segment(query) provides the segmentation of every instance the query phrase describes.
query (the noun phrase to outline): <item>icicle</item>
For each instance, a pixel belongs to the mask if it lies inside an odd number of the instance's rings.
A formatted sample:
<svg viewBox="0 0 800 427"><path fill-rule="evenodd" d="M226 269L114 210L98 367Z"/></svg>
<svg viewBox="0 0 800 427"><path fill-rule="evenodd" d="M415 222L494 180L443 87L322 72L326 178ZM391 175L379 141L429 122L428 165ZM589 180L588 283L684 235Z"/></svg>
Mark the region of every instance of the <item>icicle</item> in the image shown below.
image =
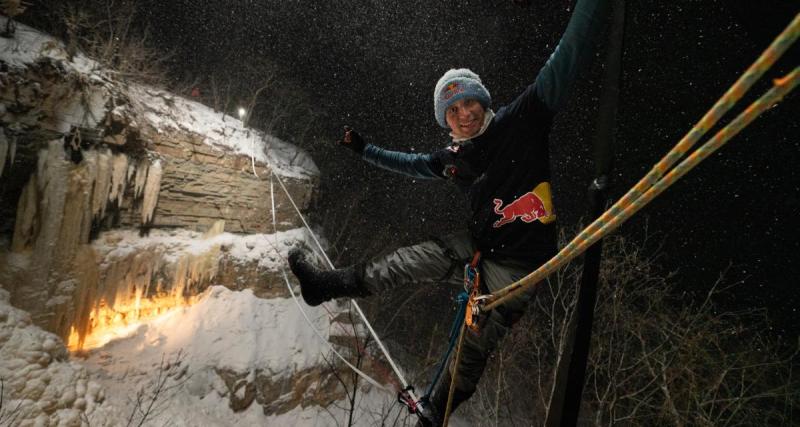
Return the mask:
<svg viewBox="0 0 800 427"><path fill-rule="evenodd" d="M90 228L94 218L93 205L94 192L96 192L98 168L98 151L94 150L87 150L83 152L83 159L80 166L86 170L83 173L85 181L83 187L86 194L85 201L85 205L81 209L84 213L84 225Z"/></svg>
<svg viewBox="0 0 800 427"><path fill-rule="evenodd" d="M53 173L53 170L61 170L62 163L66 160L62 140L52 140L48 142L48 147L39 151L37 162L37 168L36 173L38 178L37 182L39 189L43 191L48 185L53 178L59 177L59 175Z"/></svg>
<svg viewBox="0 0 800 427"><path fill-rule="evenodd" d="M83 153L83 164L90 170L90 174L92 178L96 178L97 172L96 170L97 166L97 162L98 152L94 150L88 150ZM88 184L89 188L94 184L94 180ZM88 207L91 208L91 206Z"/></svg>
<svg viewBox="0 0 800 427"><path fill-rule="evenodd" d="M127 175L129 167L127 155L122 154L118 154L113 157L112 163L111 180L111 186L108 198L108 202L117 202L117 207L121 206L122 201L127 181Z"/></svg>
<svg viewBox="0 0 800 427"><path fill-rule="evenodd" d="M31 247L35 237L35 231L38 208L37 180L36 175L32 175L30 179L23 189L19 199L16 215L16 219L12 244L12 252L21 252L27 248Z"/></svg>
<svg viewBox="0 0 800 427"><path fill-rule="evenodd" d="M131 181L134 175L136 170L136 166L133 163L129 162L128 165L126 180L127 181Z"/></svg>
<svg viewBox="0 0 800 427"><path fill-rule="evenodd" d="M4 131L0 128L0 177L2 176L6 160L6 156L9 150L9 143L5 135Z"/></svg>
<svg viewBox="0 0 800 427"><path fill-rule="evenodd" d="M32 262L38 263L47 272L51 267L52 258L64 254L57 254L55 250L62 225L64 216L64 207L67 196L65 189L68 184L70 172L74 164L65 158L62 140L54 140L49 143L48 150L39 154L47 159L39 162L43 169L38 170L37 183L41 191L39 195L39 212L37 216L40 220L40 225L37 229L33 248L36 259Z"/></svg>
<svg viewBox="0 0 800 427"><path fill-rule="evenodd" d="M17 146L17 140L16 136L12 136L10 139L9 156L9 167L12 167L14 163L15 159L15 155Z"/></svg>
<svg viewBox="0 0 800 427"><path fill-rule="evenodd" d="M37 184L40 191L43 190L47 183L47 177L45 171L47 166L48 152L47 150L40 150L37 159L37 165L36 174L39 179L37 180Z"/></svg>
<svg viewBox="0 0 800 427"><path fill-rule="evenodd" d="M149 168L143 194L142 211L142 224L148 224L152 219L155 208L157 203L162 173L162 169L160 160L156 160Z"/></svg>
<svg viewBox="0 0 800 427"><path fill-rule="evenodd" d="M97 152L97 164L95 184L93 193L91 206L93 218L103 218L108 201L108 195L111 185L111 169L112 155L109 149Z"/></svg>
<svg viewBox="0 0 800 427"><path fill-rule="evenodd" d="M138 199L141 195L145 185L146 179L148 172L149 164L146 159L141 159L139 163L136 168L136 173L134 191L134 199Z"/></svg>
<svg viewBox="0 0 800 427"><path fill-rule="evenodd" d="M225 226L225 220L216 220L209 230L204 233L203 238L208 239L216 236L224 232Z"/></svg>

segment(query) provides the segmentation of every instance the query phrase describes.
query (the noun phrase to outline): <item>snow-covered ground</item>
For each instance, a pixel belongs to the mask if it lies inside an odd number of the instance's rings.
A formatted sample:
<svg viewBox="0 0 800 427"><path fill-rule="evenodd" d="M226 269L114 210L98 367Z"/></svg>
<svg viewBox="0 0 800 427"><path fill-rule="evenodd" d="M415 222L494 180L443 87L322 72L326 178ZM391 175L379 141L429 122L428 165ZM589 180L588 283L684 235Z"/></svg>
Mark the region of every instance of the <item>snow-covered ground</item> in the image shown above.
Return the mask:
<svg viewBox="0 0 800 427"><path fill-rule="evenodd" d="M50 36L26 25L16 22L16 30L13 38L0 37L0 55L5 63L13 67L24 67L33 63L41 57L47 57L62 61L65 66L79 73L99 78L102 68L98 63L79 52L70 61L66 49L62 43ZM0 26L5 27L8 18L0 14Z"/></svg>
<svg viewBox="0 0 800 427"><path fill-rule="evenodd" d="M194 369L200 370L207 367L229 368L238 371L258 369L277 374L295 371L324 364L323 352L325 341L320 340L307 325L292 299L261 299L254 297L251 290L236 292L220 286L209 288L195 305L179 309L144 324L130 336L110 343L91 354L87 360L112 377L124 374L132 369L144 368L148 375L153 366L158 366L161 358L172 359L180 352L184 353L183 361ZM326 312L320 307L304 307L318 330L327 330L328 320ZM208 385L196 382L195 386L206 391Z"/></svg>
<svg viewBox="0 0 800 427"><path fill-rule="evenodd" d="M10 294L0 287L0 378L2 394L0 401L0 426L37 425L79 425L89 417L94 420L93 425L116 425L115 409L105 400L105 392L100 384L92 379L87 369L80 363L69 359L67 352L60 338L33 325L28 313L10 306Z"/></svg>
<svg viewBox="0 0 800 427"><path fill-rule="evenodd" d="M260 234L240 235L229 233L223 233L204 238L204 233L181 229L161 230L151 230L147 236L140 236L138 230L115 230L102 233L93 244L95 251L106 261L122 258L133 252L157 248L170 261L176 261L186 255L200 255L206 253L216 247L222 247L229 256L241 262L257 262L260 267L274 271L285 265L285 261L288 251L299 242L311 240L305 229L299 228L270 234Z"/></svg>
<svg viewBox="0 0 800 427"><path fill-rule="evenodd" d="M127 425L130 418L136 426L143 416L139 411L148 412L145 425L162 426L217 426L252 425L312 427L346 425L349 403L343 400L325 407L301 405L281 415L265 415L261 406L254 402L248 409L236 413L230 409L228 391L214 369L227 368L241 372L264 370L280 375L321 364L328 344L314 335L291 299L258 299L248 290L235 292L223 287L213 287L193 306L176 310L142 325L129 335L90 352L84 358L69 359L59 338L32 325L28 315L8 305L8 293L0 289L0 375L4 380L4 403L0 411L0 425ZM393 419L402 409L393 403L395 397L373 388L363 389L358 394L355 426L373 426L390 413ZM304 307L318 329L324 330L329 322L323 308ZM11 398L11 392L29 397L23 400ZM154 393L160 383L162 387L159 393Z"/></svg>
<svg viewBox="0 0 800 427"><path fill-rule="evenodd" d="M324 426L342 425L346 419L346 402L338 402L328 408L313 406L299 407L280 415L265 416L261 406L254 402L247 410L235 414L229 407L228 390L214 370L224 368L242 372L268 371L277 376L324 364L327 343L315 336L292 299L259 300L248 290L237 292L221 287L213 287L206 292L197 304L170 313L145 324L129 336L112 342L90 353L84 364L106 391L106 398L123 415L135 410L137 390L145 390L145 397L151 395L167 363L179 362L165 385L165 390L157 400L150 418L151 425L190 426L267 425ZM360 399L362 408L358 410L359 425L375 425L370 413L388 405L394 397L378 391L368 391ZM325 330L329 321L323 308L304 307L318 329Z"/></svg>

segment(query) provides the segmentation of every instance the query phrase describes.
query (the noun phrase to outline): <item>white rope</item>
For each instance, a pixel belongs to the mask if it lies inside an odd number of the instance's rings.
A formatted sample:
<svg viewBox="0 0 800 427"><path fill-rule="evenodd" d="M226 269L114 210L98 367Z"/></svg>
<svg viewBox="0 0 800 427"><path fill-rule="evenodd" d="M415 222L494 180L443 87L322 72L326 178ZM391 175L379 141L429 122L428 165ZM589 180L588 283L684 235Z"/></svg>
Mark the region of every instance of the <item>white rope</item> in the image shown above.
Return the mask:
<svg viewBox="0 0 800 427"><path fill-rule="evenodd" d="M321 340L326 343L327 348L340 360L357 374L374 386L384 391L391 392L391 390L384 386L349 362L335 349L328 339L323 336L321 332L317 329L300 303L293 289L284 268L280 268L287 288L298 309L317 337ZM271 172L270 183L271 207L272 217L273 235L277 236L276 216L274 194L274 184L272 178L275 174ZM277 245L274 247L277 249Z"/></svg>
<svg viewBox="0 0 800 427"><path fill-rule="evenodd" d="M351 300L351 302L362 319L395 373L399 379L404 388L409 385L406 381L402 373L389 354L387 350L358 304L355 300ZM331 269L335 269L334 265L323 249L321 244L313 232L290 194L283 183L279 176L273 174L277 179L287 197L314 241ZM409 396L416 401L417 399L411 391Z"/></svg>
<svg viewBox="0 0 800 427"><path fill-rule="evenodd" d="M351 302L362 319L365 325L376 342L401 383L403 388L407 388L409 385L399 368L391 357L388 351L380 339L365 315L356 301L351 299ZM274 173L271 175L275 177L298 215L314 241L331 269L335 269L334 265L324 250L322 246L301 212L279 176ZM409 391L409 395L415 402L418 400L413 391ZM273 199L273 221L275 220L274 209L274 196ZM271 165L269 169L273 170Z"/></svg>
<svg viewBox="0 0 800 427"><path fill-rule="evenodd" d="M286 273L284 269L281 270L284 280L295 303L305 319L314 332L322 341L326 343L327 347L331 351L344 363L357 374L374 386L380 389L389 392L393 391L384 386L374 379L353 365L342 356L322 334L313 324L313 323L304 310L292 288Z"/></svg>
<svg viewBox="0 0 800 427"><path fill-rule="evenodd" d="M253 140L253 149L251 153L251 165L253 173L257 179L258 177L259 179L258 173L257 175L255 164L255 137Z"/></svg>

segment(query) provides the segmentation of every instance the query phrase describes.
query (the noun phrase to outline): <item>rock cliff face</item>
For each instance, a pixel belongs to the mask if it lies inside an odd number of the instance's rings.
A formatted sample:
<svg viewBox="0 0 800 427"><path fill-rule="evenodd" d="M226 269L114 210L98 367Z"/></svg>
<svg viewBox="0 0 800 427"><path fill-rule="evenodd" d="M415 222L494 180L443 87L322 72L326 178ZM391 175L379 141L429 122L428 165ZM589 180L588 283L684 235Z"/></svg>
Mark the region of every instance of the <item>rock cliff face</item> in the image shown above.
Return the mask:
<svg viewBox="0 0 800 427"><path fill-rule="evenodd" d="M239 121L158 89L116 81L112 74L81 54L70 58L60 43L20 24L13 39L0 38L0 285L5 300L30 314L30 322L60 337L73 351L101 346L134 319L149 319L172 308L189 306L214 284L250 292L257 297L285 301L288 296L279 268L289 247L307 238L290 202L275 180L279 177L301 211L309 205L319 174L309 156L291 145L255 130L244 128ZM215 366L212 370L232 410L242 411L256 402L267 413L284 413L304 402L325 405L342 397L342 392L324 367L310 363L300 366L257 368ZM57 408L86 410L79 397ZM66 358L61 342L48 352ZM286 328L281 317L274 317L272 328ZM32 410L27 421L49 416ZM79 373L80 389L83 394L87 374ZM26 397L24 381L14 387ZM276 188L273 201L269 187Z"/></svg>
<svg viewBox="0 0 800 427"><path fill-rule="evenodd" d="M1 277L11 290L13 303L30 312L37 324L67 339L72 329L85 334L87 308L109 303L106 283L100 292L97 277L107 275L102 258L97 258L88 242L100 231L124 226L144 229L172 228L205 231L220 223L225 231L240 233L263 233L272 230L270 183L274 173L281 177L301 210L308 205L318 175L315 165L304 153L273 137L242 127L242 123L198 104L152 88L115 81L108 71L81 55L69 59L60 44L23 27L17 33L17 40L3 40L4 54L0 76L0 150L3 154L3 229L12 236L11 249L15 263L5 262ZM283 192L275 192L278 231L296 228L300 222ZM214 274L197 278L192 294L202 291ZM172 280L180 288L170 289L170 280L158 292L185 292L182 280ZM157 261L150 269L159 272Z"/></svg>

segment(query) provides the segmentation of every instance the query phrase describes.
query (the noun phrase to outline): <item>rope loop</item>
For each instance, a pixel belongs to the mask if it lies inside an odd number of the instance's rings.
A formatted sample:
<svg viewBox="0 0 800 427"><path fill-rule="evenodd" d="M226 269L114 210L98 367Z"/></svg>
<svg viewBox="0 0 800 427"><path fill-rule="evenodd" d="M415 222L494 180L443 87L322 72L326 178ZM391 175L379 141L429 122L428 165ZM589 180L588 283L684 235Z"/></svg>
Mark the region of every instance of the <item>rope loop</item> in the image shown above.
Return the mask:
<svg viewBox="0 0 800 427"><path fill-rule="evenodd" d="M410 385L397 392L397 398L398 402L406 406L410 414L417 414L420 409L420 403L424 398L417 401L411 396L415 391L413 386Z"/></svg>

